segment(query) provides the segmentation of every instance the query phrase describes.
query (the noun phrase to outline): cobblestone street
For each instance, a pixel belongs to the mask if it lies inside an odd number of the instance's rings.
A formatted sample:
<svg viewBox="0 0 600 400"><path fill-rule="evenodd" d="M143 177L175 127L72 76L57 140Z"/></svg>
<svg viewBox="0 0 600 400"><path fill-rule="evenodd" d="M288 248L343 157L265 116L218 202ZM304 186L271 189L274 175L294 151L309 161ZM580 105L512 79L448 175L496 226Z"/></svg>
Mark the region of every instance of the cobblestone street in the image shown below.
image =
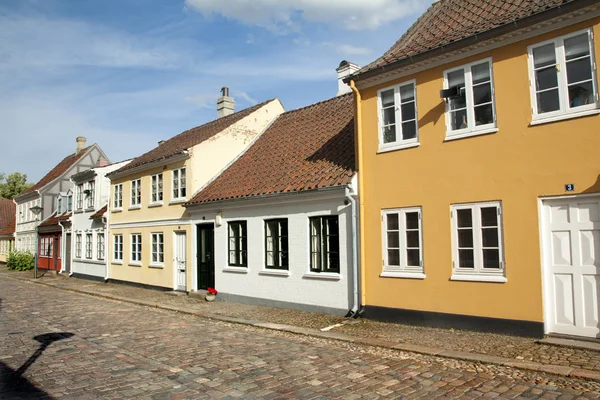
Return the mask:
<svg viewBox="0 0 600 400"><path fill-rule="evenodd" d="M37 397L85 399L106 398L190 399L201 398L292 398L309 399L341 398L345 399L479 397L566 399L577 398L599 398L594 385L588 382L520 371L516 373L507 367L488 366L322 340L214 321L82 295L14 280L1 279L0 288L0 399Z"/></svg>

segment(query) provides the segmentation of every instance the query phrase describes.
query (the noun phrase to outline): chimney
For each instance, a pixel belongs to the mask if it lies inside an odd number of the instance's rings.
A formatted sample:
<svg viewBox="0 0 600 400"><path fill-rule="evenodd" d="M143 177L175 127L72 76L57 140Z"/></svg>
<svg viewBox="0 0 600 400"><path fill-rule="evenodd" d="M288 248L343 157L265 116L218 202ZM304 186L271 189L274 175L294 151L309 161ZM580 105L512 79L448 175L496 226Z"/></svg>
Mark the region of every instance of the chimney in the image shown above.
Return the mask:
<svg viewBox="0 0 600 400"><path fill-rule="evenodd" d="M230 115L234 113L234 109L235 103L233 98L229 96L229 88L224 86L221 90L222 96L218 99L217 103L217 107L218 117L219 118Z"/></svg>
<svg viewBox="0 0 600 400"><path fill-rule="evenodd" d="M158 146L162 145L165 141L166 140L162 140L158 141Z"/></svg>
<svg viewBox="0 0 600 400"><path fill-rule="evenodd" d="M110 165L110 163L104 157L100 157L97 162L96 167L102 167Z"/></svg>
<svg viewBox="0 0 600 400"><path fill-rule="evenodd" d="M76 138L77 147L76 148L76 153L74 154L79 154L82 150L86 148L86 144L87 140L86 137L82 136L80 136Z"/></svg>
<svg viewBox="0 0 600 400"><path fill-rule="evenodd" d="M338 89L337 96L339 96L351 92L351 88L342 80L351 75L359 70L361 68L357 64L343 60L339 66L336 70L338 74Z"/></svg>

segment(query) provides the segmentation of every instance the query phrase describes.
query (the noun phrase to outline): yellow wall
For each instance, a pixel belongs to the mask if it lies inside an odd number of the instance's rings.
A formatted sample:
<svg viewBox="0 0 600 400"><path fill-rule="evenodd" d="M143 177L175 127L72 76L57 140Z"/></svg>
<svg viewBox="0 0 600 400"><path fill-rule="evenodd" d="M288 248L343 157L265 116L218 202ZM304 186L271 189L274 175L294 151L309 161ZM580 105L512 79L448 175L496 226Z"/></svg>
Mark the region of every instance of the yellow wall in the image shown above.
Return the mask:
<svg viewBox="0 0 600 400"><path fill-rule="evenodd" d="M0 262L6 262L8 255L10 252L14 247L14 238L0 238Z"/></svg>
<svg viewBox="0 0 600 400"><path fill-rule="evenodd" d="M595 37L600 38L599 18L590 22L525 41L360 91L362 98L363 168L360 172L364 185L361 197L364 207L364 283L366 305L543 322L542 285L538 211L538 196L565 195L564 184L575 183L576 193L600 192L598 150L600 146L600 116L596 115L529 127L532 117L530 96L527 46L573 31L594 26ZM502 200L503 218L504 252L507 283L466 282L452 281L451 204ZM498 133L446 141L445 105L438 94L443 87L444 70L486 58L493 58ZM382 278L382 240L381 209L422 205L425 280ZM410 80L416 78L420 147L378 154L377 90ZM600 54L600 40L596 39L596 55Z"/></svg>

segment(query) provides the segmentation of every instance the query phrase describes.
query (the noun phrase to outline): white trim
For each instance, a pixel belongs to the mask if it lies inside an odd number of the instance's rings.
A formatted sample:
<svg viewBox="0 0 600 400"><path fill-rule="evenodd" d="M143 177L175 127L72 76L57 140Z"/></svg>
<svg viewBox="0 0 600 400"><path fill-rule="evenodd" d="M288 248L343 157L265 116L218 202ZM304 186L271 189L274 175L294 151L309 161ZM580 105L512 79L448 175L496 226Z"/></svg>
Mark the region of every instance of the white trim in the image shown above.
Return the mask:
<svg viewBox="0 0 600 400"><path fill-rule="evenodd" d="M596 193L585 193L579 194L565 195L543 196L539 197L539 199L543 201L548 200L572 199L576 198L580 198L595 197L599 195L600 195L600 191Z"/></svg>
<svg viewBox="0 0 600 400"><path fill-rule="evenodd" d="M272 276L281 276L286 277L290 276L290 274L288 270L276 270L270 269L272 270L266 269L262 269L264 270L259 271L259 275Z"/></svg>
<svg viewBox="0 0 600 400"><path fill-rule="evenodd" d="M138 209L136 208L141 208L142 198L142 179L140 178L135 178L137 179L130 180L130 188L129 193L130 197L129 206L129 210ZM134 197L137 201L137 193L139 190L140 197L139 202L134 202ZM134 189L134 182L136 183L135 186L135 196L132 196Z"/></svg>
<svg viewBox="0 0 600 400"><path fill-rule="evenodd" d="M414 279L418 279L422 280L426 278L426 275L422 273L414 272L399 272L383 271L379 276L383 278L401 278Z"/></svg>
<svg viewBox="0 0 600 400"><path fill-rule="evenodd" d="M481 282L486 282L505 283L507 282L507 278L503 276L481 275L469 275L453 274L450 279L452 281L458 281Z"/></svg>
<svg viewBox="0 0 600 400"><path fill-rule="evenodd" d="M128 210L128 211L135 210L139 210L141 209L141 205L133 205L129 207Z"/></svg>
<svg viewBox="0 0 600 400"><path fill-rule="evenodd" d="M472 137L476 136L480 136L490 134L496 133L500 130L497 128L484 129L486 130L467 132L459 135L447 136L445 137L444 142Z"/></svg>
<svg viewBox="0 0 600 400"><path fill-rule="evenodd" d="M126 265L136 267L141 267L143 263L135 261L131 261Z"/></svg>
<svg viewBox="0 0 600 400"><path fill-rule="evenodd" d="M540 118L534 120L528 125L533 126L565 120L583 117L587 116L591 116L600 114L600 109L594 109L592 110L587 110L579 112L575 112L559 115L553 117L545 118Z"/></svg>
<svg viewBox="0 0 600 400"><path fill-rule="evenodd" d="M112 259L111 264L116 265L123 265L123 261L121 260L113 260Z"/></svg>
<svg viewBox="0 0 600 400"><path fill-rule="evenodd" d="M162 263L151 263L147 266L150 268L162 269L164 268L164 264Z"/></svg>
<svg viewBox="0 0 600 400"><path fill-rule="evenodd" d="M149 203L147 207L150 208L160 207L163 206L163 201L159 201L161 202L157 202Z"/></svg>
<svg viewBox="0 0 600 400"><path fill-rule="evenodd" d="M243 274L247 274L248 272L248 268L246 267L226 267L222 268L223 273L224 272L236 273Z"/></svg>
<svg viewBox="0 0 600 400"><path fill-rule="evenodd" d="M181 204L187 202L187 199L185 198L177 198L177 199L170 200L168 204L170 205L174 205Z"/></svg>
<svg viewBox="0 0 600 400"><path fill-rule="evenodd" d="M392 146L380 147L377 152L377 154L400 150L407 149L420 146L420 142L415 142L417 143L413 143L401 144Z"/></svg>
<svg viewBox="0 0 600 400"><path fill-rule="evenodd" d="M424 276L423 239L422 207L417 206L415 207L406 207L390 209L381 209L381 215L382 255L383 263L382 272L388 274L399 274L416 275L420 274ZM419 252L420 266L410 266L406 265L406 251L408 248L406 244L406 213L418 213ZM399 242L398 246L399 258L399 265L388 265L388 237L387 220L386 215L394 214L398 216L398 232Z"/></svg>
<svg viewBox="0 0 600 400"><path fill-rule="evenodd" d="M326 280L337 281L341 280L341 276L340 274L332 273L324 273L326 272L318 273L312 272L308 272L303 275L303 279L309 279Z"/></svg>
<svg viewBox="0 0 600 400"><path fill-rule="evenodd" d="M122 206L121 208L115 208L111 209L111 213L119 213L123 211L123 210Z"/></svg>
<svg viewBox="0 0 600 400"><path fill-rule="evenodd" d="M378 152L382 152L388 149L393 149L395 150L401 148L419 146L418 106L417 91L417 84L416 79L412 79L389 87L377 90L378 133L379 141L379 148ZM416 138L403 140L402 137L402 113L401 106L402 104L400 88L409 85L413 85L415 118L416 130ZM395 119L394 125L395 127L396 141L388 143L384 143L383 137L382 100L382 93L392 90L394 94L394 99Z"/></svg>
<svg viewBox="0 0 600 400"><path fill-rule="evenodd" d="M164 158L156 161L152 161L148 163L133 167L124 171L116 172L116 171L108 174L109 179L113 180L135 174L162 166L170 165L190 158L190 155L187 149L185 149L183 154L177 154L170 157Z"/></svg>
<svg viewBox="0 0 600 400"><path fill-rule="evenodd" d="M109 229L129 229L134 228L155 227L177 225L188 225L191 221L188 219L166 219L164 220L147 221L132 223L117 223L109 225Z"/></svg>

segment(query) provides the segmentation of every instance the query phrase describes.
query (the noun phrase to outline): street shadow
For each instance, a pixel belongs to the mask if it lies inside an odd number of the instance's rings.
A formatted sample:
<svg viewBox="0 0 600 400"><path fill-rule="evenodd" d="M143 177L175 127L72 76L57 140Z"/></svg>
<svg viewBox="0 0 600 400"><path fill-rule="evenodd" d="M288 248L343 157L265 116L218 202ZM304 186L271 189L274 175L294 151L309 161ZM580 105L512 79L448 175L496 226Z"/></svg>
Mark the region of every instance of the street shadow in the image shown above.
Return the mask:
<svg viewBox="0 0 600 400"><path fill-rule="evenodd" d="M590 187L583 191L582 193L596 193L600 192L600 175L598 175L596 182Z"/></svg>
<svg viewBox="0 0 600 400"><path fill-rule="evenodd" d="M54 342L70 338L75 335L73 333L65 332L60 332L58 333L48 333L40 335L35 336L34 339L40 343L39 347L19 369L15 371L15 374L21 376L42 354L46 349L49 346Z"/></svg>

